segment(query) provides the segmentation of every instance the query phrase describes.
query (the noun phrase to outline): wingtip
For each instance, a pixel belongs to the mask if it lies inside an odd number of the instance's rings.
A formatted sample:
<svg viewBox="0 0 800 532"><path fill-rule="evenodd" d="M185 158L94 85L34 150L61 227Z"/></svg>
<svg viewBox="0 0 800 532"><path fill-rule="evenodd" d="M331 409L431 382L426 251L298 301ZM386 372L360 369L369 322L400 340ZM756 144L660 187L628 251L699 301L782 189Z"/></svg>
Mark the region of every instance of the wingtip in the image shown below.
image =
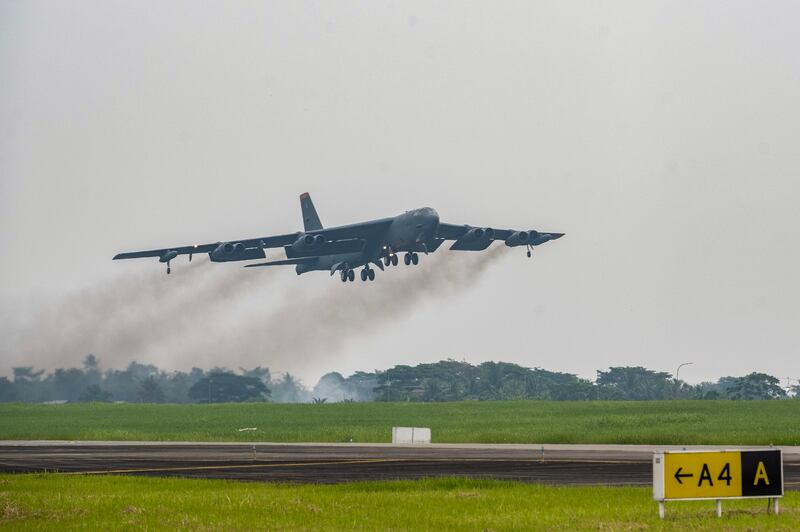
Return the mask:
<svg viewBox="0 0 800 532"><path fill-rule="evenodd" d="M303 192L305 193L300 194L300 199L306 199L310 196L308 192Z"/></svg>

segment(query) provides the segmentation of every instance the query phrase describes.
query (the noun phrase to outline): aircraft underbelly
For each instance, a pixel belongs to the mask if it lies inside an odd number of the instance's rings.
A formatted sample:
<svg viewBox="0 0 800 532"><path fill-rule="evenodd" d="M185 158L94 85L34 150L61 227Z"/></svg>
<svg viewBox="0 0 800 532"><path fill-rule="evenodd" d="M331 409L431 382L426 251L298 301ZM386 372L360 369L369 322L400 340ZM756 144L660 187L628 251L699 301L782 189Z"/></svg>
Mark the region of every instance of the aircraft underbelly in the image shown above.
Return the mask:
<svg viewBox="0 0 800 532"><path fill-rule="evenodd" d="M364 265L366 262L364 254L359 252L360 253L351 253L331 255L320 256L318 261L314 265L314 270L320 270L329 271L335 264L342 263L347 263L352 268Z"/></svg>

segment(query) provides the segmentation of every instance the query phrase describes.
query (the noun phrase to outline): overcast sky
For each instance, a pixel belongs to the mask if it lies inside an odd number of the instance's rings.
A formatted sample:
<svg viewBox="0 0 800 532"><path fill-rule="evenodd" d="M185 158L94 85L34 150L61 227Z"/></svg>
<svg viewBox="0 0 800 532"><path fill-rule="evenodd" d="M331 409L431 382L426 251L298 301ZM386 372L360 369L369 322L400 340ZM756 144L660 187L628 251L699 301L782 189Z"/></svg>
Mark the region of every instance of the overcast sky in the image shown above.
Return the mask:
<svg viewBox="0 0 800 532"><path fill-rule="evenodd" d="M501 360L592 377L611 365L640 365L673 373L679 363L693 361L680 375L690 382L757 371L800 379L800 210L800 54L798 2L671 1L663 2L170 2L48 2L4 0L0 4L0 289L2 328L0 375L17 365L73 365L93 351L107 368L137 359L169 368L261 365L297 374L310 385L324 372L365 370L451 358L473 362ZM298 277L291 268L270 271L176 260L169 278L155 259L111 262L116 252L284 233L302 228L297 195L309 190L325 225L343 224L433 205L445 222L566 232L566 238L541 246L530 261L519 247L479 264L473 256L424 257L417 271L401 268L378 274L376 283L344 285L320 271ZM430 275L451 269L460 281L446 290L397 291L397 284L430 283Z"/></svg>

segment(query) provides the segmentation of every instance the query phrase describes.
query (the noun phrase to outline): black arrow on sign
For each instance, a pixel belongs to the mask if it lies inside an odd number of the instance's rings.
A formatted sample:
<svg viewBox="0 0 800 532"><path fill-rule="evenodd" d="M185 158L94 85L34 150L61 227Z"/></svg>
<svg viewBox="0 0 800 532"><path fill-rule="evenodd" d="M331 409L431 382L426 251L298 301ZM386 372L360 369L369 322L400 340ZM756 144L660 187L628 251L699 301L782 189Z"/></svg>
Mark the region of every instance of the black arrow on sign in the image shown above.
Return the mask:
<svg viewBox="0 0 800 532"><path fill-rule="evenodd" d="M683 484L681 478L686 477L693 477L693 474L686 473L682 474L681 475L682 467L679 467L674 476L676 480L677 480L679 484Z"/></svg>

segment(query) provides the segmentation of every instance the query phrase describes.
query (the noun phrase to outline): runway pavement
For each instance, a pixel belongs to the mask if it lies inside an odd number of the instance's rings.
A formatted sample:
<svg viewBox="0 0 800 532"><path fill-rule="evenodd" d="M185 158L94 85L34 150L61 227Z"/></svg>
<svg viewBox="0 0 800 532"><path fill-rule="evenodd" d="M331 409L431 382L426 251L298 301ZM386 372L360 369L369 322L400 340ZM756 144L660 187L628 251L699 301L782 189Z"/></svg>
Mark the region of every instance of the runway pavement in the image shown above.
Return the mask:
<svg viewBox="0 0 800 532"><path fill-rule="evenodd" d="M515 480L560 485L652 485L652 453L657 450L684 449L675 446L599 445L434 444L420 445L362 444L199 443L195 442L126 442L0 441L0 472L57 472L61 474L115 474L315 483L333 483L370 480L411 479L446 476ZM785 489L800 489L800 447L784 447ZM722 449L731 447L693 446L686 449Z"/></svg>

